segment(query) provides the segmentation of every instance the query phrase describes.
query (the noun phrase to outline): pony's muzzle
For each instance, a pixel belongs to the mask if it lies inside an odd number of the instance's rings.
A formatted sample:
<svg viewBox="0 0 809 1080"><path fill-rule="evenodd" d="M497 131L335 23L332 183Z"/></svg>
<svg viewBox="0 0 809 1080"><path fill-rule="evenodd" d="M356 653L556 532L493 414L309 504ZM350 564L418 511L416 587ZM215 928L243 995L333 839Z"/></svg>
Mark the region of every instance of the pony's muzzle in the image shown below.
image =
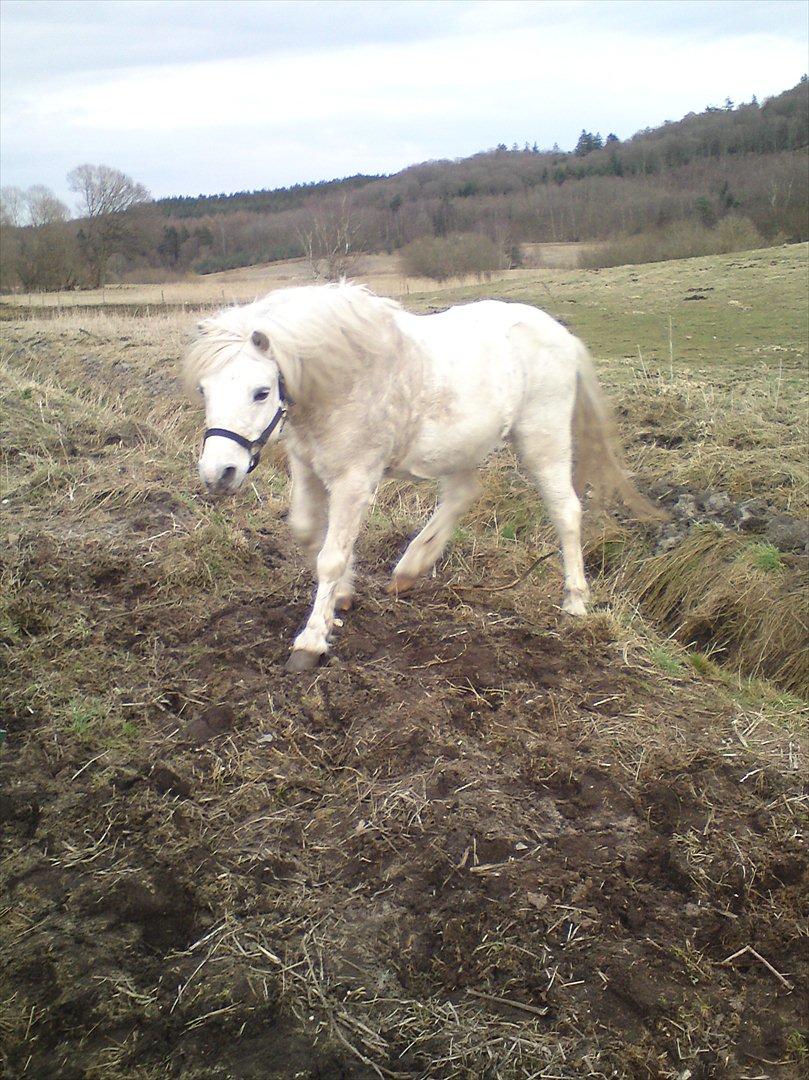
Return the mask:
<svg viewBox="0 0 809 1080"><path fill-rule="evenodd" d="M244 470L233 464L218 465L212 468L205 465L200 460L199 475L209 494L214 495L224 495L234 493L240 486L246 474Z"/></svg>

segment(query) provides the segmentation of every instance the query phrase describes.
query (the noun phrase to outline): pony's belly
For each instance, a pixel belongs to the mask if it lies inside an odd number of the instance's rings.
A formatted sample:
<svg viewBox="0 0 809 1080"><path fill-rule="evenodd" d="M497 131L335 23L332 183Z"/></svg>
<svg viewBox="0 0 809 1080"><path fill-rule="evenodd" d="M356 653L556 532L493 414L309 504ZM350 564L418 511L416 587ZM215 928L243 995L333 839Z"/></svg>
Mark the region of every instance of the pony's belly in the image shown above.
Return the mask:
<svg viewBox="0 0 809 1080"><path fill-rule="evenodd" d="M424 446L416 446L400 461L387 470L388 475L419 480L436 479L456 473L470 470L480 466L493 451L503 444L505 432L498 430L488 432L485 438L468 439L456 441L450 439L442 445Z"/></svg>

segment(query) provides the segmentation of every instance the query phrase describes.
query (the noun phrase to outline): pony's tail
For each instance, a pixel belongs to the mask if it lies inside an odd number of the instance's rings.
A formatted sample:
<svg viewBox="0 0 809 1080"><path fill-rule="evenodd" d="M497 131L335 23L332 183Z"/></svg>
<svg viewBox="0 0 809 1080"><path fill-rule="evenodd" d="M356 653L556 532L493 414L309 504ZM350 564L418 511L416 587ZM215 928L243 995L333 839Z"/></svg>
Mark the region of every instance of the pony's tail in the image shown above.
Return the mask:
<svg viewBox="0 0 809 1080"><path fill-rule="evenodd" d="M667 520L668 515L639 492L628 476L620 455L613 417L601 390L589 353L580 341L577 362L577 384L573 418L574 467L573 483L577 494L581 499L589 486L591 505L598 510L604 510L616 495L637 518Z"/></svg>

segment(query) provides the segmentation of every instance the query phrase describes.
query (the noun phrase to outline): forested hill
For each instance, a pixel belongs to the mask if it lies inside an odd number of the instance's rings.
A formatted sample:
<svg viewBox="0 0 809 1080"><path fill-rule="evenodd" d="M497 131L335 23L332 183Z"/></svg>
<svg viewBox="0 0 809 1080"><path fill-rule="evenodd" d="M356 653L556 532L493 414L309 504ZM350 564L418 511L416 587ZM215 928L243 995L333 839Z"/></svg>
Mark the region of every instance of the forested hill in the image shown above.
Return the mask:
<svg viewBox="0 0 809 1080"><path fill-rule="evenodd" d="M345 193L352 192L384 177L376 175L357 174L346 178L297 184L289 187L238 193L189 196L178 196L157 200L155 204L167 216L182 218L197 217L214 213L241 210L264 213L269 213L298 208L308 201L340 192Z"/></svg>
<svg viewBox="0 0 809 1080"><path fill-rule="evenodd" d="M804 79L796 87L766 101L715 107L624 139L583 130L574 151L542 150L537 142L497 147L462 160L424 162L387 177L354 176L346 179L276 190L160 201L154 206L165 222L159 243L164 265L170 270L210 271L304 255L312 240L326 246L349 241L356 250L396 251L418 239L457 233L484 234L513 264L524 242L612 240L678 226L711 231L723 223L733 234L732 244L748 246L777 239L808 238L806 150L809 143L809 83ZM693 248L693 236L683 249L681 241L661 247L661 259ZM707 251L716 246L717 236L710 236Z"/></svg>
<svg viewBox="0 0 809 1080"><path fill-rule="evenodd" d="M372 185L371 202L386 191L393 198L417 200L420 195L465 198L480 194L499 195L552 182L558 184L591 176L651 176L699 161L714 161L746 154L769 155L809 146L809 90L805 79L795 87L759 105L756 100L735 106L730 102L652 129L643 130L623 142L611 133L604 138L583 129L575 151L568 153L554 150L540 150L538 142L498 146L465 159L432 161L412 166L392 176L360 175L275 189L168 198L155 203L166 216L184 218L239 211L270 213L294 209L337 195L354 194Z"/></svg>

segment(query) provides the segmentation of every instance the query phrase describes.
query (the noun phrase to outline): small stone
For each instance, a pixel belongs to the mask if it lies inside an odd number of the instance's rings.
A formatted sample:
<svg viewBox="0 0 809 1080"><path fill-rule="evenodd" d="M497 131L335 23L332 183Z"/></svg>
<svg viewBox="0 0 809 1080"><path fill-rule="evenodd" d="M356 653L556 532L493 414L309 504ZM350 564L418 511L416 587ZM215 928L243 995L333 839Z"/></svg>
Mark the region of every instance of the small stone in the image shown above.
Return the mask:
<svg viewBox="0 0 809 1080"><path fill-rule="evenodd" d="M797 518L787 514L779 514L771 518L766 528L766 535L768 540L782 552L809 553L809 520Z"/></svg>
<svg viewBox="0 0 809 1080"><path fill-rule="evenodd" d="M728 510L731 506L731 501L728 495L723 492L717 492L710 495L705 501L705 509L710 512L715 513L722 513Z"/></svg>
<svg viewBox="0 0 809 1080"><path fill-rule="evenodd" d="M767 524L768 507L764 501L759 499L751 499L739 506L737 510L739 527L743 531L755 533L763 532Z"/></svg>
<svg viewBox="0 0 809 1080"><path fill-rule="evenodd" d="M672 550L674 548L682 541L682 534L676 534L665 538L658 544L656 549L657 553L660 553Z"/></svg>
<svg viewBox="0 0 809 1080"><path fill-rule="evenodd" d="M696 500L691 494L684 494L679 496L672 507L674 514L680 517L693 518L697 516L698 510Z"/></svg>

